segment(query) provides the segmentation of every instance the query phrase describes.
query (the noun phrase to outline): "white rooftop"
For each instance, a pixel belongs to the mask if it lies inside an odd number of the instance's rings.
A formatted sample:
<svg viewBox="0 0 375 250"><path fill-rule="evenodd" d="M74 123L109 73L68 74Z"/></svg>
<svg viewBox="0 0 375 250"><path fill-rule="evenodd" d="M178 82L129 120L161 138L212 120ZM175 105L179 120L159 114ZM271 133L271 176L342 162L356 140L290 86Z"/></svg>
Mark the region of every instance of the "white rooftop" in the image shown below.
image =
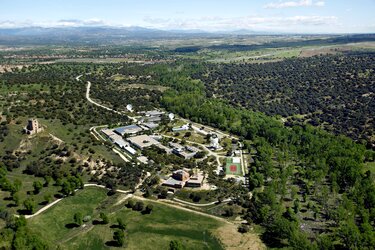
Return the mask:
<svg viewBox="0 0 375 250"><path fill-rule="evenodd" d="M233 157L233 158L232 162L235 163L241 163L241 158L239 157Z"/></svg>

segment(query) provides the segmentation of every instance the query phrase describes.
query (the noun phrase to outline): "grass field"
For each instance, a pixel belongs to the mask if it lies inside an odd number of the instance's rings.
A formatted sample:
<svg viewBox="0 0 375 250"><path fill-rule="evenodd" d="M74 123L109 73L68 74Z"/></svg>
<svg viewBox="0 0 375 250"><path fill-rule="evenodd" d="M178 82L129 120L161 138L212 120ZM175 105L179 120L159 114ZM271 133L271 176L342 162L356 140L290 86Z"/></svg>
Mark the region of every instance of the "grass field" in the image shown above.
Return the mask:
<svg viewBox="0 0 375 250"><path fill-rule="evenodd" d="M74 235L81 230L78 228L70 229L66 226L73 222L73 217L76 212L81 212L83 216L89 216L93 217L97 214L96 209L107 197L104 189L90 187L80 191L74 196L66 198L59 203L40 215L29 220L30 228L37 233L42 236L43 239L53 245L58 242L69 237L73 234Z"/></svg>
<svg viewBox="0 0 375 250"><path fill-rule="evenodd" d="M5 137L3 142L0 143L0 153L2 154L7 151L12 151L16 149L19 145L23 137L22 130L22 128L26 125L22 124L15 124L11 126L9 126L9 132L8 136Z"/></svg>
<svg viewBox="0 0 375 250"><path fill-rule="evenodd" d="M211 218L156 203L152 203L154 211L150 214L144 214L132 210L123 206L114 206L114 197L107 197L104 190L96 188L85 188L84 190L77 192L76 196L67 198L45 212L29 221L30 228L34 231L39 233L52 247L57 245L63 249L111 249L105 244L111 241L114 230L111 226L115 225L118 217L122 218L127 226L127 249L168 249L169 242L172 240L178 240L185 245L186 249L223 249L216 237L212 236L212 232L220 227L223 223ZM83 227L67 229L66 225L73 222L74 213L81 212L83 216L88 215L92 216L92 219L98 219L98 214L103 210L109 212L110 223L106 225L94 225L90 222Z"/></svg>
<svg viewBox="0 0 375 250"><path fill-rule="evenodd" d="M226 174L233 175L242 175L241 164L242 163L234 162L232 157L226 159Z"/></svg>

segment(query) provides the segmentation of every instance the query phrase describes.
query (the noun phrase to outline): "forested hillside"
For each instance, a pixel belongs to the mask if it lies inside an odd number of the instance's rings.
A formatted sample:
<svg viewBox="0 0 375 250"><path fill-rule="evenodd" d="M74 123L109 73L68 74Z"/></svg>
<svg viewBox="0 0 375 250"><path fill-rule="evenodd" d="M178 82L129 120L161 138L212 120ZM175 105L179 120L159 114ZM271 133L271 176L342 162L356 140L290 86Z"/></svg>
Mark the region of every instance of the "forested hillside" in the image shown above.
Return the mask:
<svg viewBox="0 0 375 250"><path fill-rule="evenodd" d="M2 114L7 118L1 123L2 140L11 141L13 136L20 136L20 131L8 133L16 124L19 130L27 117L34 116L41 120L47 130L50 125L65 138L63 145L53 142L47 132L42 139L48 141L44 144L35 139L39 148L16 154L18 145L1 153L2 168L1 187L3 191L14 193L8 202L15 210L19 205L17 182L8 180L9 175L21 169L32 178L54 178L57 195L70 195L73 189L82 184L81 178L86 178L114 189L119 185L134 187L144 172L156 170L150 165L118 164L105 159L104 155L110 157L110 146L96 142L89 134L89 126L129 122L125 116L115 115L88 103L85 99L87 80L92 82L91 97L97 101L111 107L121 110L130 102L137 109L160 107L203 125L209 125L239 136L245 151L251 152L254 162L249 165L247 177L250 182L238 189L227 188L234 179L224 179L225 173L218 175L206 166L208 177L220 190L226 188L226 196L233 197L233 204L241 209L239 215L251 225L260 226L263 241L269 246L278 248L287 247L303 249L371 249L375 242L375 195L374 174L367 166L375 161L375 152L343 135L338 136L293 118L284 124L278 117L269 116L256 110L263 108L266 113L277 114L279 109L294 117L304 112L318 114L323 121L324 114L342 119L338 116L345 106L351 116L359 115L363 111L368 123L373 122L372 104L373 72L373 57L369 54L357 54L344 57L334 56L287 60L268 64L211 64L188 60L171 63L160 63L144 65L127 63L104 65L74 64L39 65L3 74L1 78L4 94L1 103L6 109ZM83 170L87 167L85 161L105 166L116 166L120 171L109 171L98 178L98 174L88 177ZM351 132L370 131L353 125ZM34 194L33 199L40 201L40 195ZM74 79L83 73L81 82ZM22 202L30 202L22 196ZM9 219L9 213L2 217ZM304 120L311 122L311 117ZM149 151L151 157L155 152Z"/></svg>
<svg viewBox="0 0 375 250"><path fill-rule="evenodd" d="M356 249L371 249L375 242L374 226L375 214L375 194L374 175L369 171L365 172L363 163L370 161L374 161L375 153L343 136L338 137L313 127L309 125L286 127L276 120L259 113L232 107L224 102L212 98L207 99L204 93L198 91L187 93L175 91L170 91L163 97L163 103L167 109L195 121L221 128L243 137L245 145L249 150L256 148L255 164L251 166L249 176L250 180L249 188L253 193L253 199L249 202L239 197L236 203L247 209L244 216L249 222L262 225L266 230L262 237L268 246L279 247L289 246L298 249L331 249L335 248Z"/></svg>
<svg viewBox="0 0 375 250"><path fill-rule="evenodd" d="M345 134L356 140L362 139L369 142L369 146L375 142L374 134L375 122L374 116L375 112L375 53L353 53L341 56L320 56L301 59L289 59L279 62L260 64L209 64L204 71L194 77L202 80L206 87L208 97L224 98L231 104L263 112L269 115L280 115L287 118L287 124L294 124L299 121L306 122L315 126L320 126L337 134Z"/></svg>
<svg viewBox="0 0 375 250"><path fill-rule="evenodd" d="M314 74L311 78L305 75L309 68L319 67L331 63L340 65L336 68L322 70L319 76L333 86L340 82L340 70L349 71L349 59L337 57L317 57L310 59L293 60L267 65L214 65L192 62L183 62L140 66L133 64L126 64L120 68L107 68L107 75L92 80L103 89L98 91L104 93L111 89L142 83L153 86L160 85L170 88L162 94L161 103L163 107L195 122L219 128L240 136L247 150L255 152L254 162L249 169L249 189L253 194L253 198L249 201L246 193L233 193L236 197L235 203L244 208L243 218L249 222L262 226L266 231L261 235L266 244L275 247L288 247L308 249L356 248L371 249L375 242L374 226L375 214L375 195L374 174L365 169L365 165L374 161L375 153L345 136L337 136L310 125L301 123L290 126L286 126L276 118L240 107L235 101L230 101L225 93L236 92L238 97L245 101L247 93L257 98L257 104L264 98L261 92L257 92L256 86L247 85L245 80L240 87L234 83L246 79L256 79L261 73L268 86L267 93L271 93L271 78L284 79L283 84L290 82L291 86L284 93L282 85L273 91L297 96L297 92L292 87L298 87L297 78L323 85ZM355 68L362 73L351 73L354 79L360 79L359 74L366 79L358 81L357 87L361 91L371 91L365 88L372 70L365 70L372 65L372 57L356 55L351 59L360 62ZM341 85L329 93L333 95L339 91L340 100L347 100L346 95L352 96L352 86L345 89ZM133 80L110 81L105 78L117 74L127 77L132 76ZM101 97L113 106L120 101L111 99L109 92ZM300 87L301 94L308 100L308 93ZM348 82L347 86L352 83L353 79L344 77ZM199 77L205 81L204 85L195 79ZM284 66L289 74L281 73ZM309 105L300 105L308 111ZM324 91L317 91L317 95L322 95ZM306 83L305 88L314 89ZM272 73L273 67L280 69ZM202 72L210 72L206 77ZM212 174L211 178L221 178ZM216 76L213 81L209 75ZM215 84L209 84L210 78ZM142 76L150 76L145 80ZM332 73L334 77L328 77ZM296 79L292 81L294 74ZM105 84L100 85L103 80Z"/></svg>

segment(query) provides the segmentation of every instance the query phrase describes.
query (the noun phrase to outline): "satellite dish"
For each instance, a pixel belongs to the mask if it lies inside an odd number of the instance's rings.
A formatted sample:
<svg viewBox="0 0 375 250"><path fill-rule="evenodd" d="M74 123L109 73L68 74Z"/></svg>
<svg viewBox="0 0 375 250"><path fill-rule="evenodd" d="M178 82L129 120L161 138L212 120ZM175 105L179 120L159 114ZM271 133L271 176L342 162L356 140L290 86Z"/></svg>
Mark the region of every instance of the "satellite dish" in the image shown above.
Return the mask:
<svg viewBox="0 0 375 250"><path fill-rule="evenodd" d="M175 117L176 116L172 113L171 112L168 116L170 120L173 120Z"/></svg>
<svg viewBox="0 0 375 250"><path fill-rule="evenodd" d="M133 106L130 104L129 103L126 107L127 110L131 112L133 111Z"/></svg>

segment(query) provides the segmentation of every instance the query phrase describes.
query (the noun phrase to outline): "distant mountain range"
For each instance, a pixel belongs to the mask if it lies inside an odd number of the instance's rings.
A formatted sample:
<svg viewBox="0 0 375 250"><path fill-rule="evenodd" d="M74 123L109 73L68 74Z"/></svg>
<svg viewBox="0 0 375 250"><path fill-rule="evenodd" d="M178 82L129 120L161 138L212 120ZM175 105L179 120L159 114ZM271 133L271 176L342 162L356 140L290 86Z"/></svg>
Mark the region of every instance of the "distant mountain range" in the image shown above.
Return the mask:
<svg viewBox="0 0 375 250"><path fill-rule="evenodd" d="M50 44L97 44L117 44L129 41L141 40L164 39L202 38L219 38L235 36L264 35L287 35L285 34L266 32L262 32L247 30L221 31L211 32L200 30L163 30L140 27L136 26L132 27L117 27L100 26L96 27L55 27L51 28L39 27L7 28L0 28L0 44L5 45L23 45L27 44L31 45Z"/></svg>
<svg viewBox="0 0 375 250"><path fill-rule="evenodd" d="M104 27L63 27L53 28L35 27L13 28L0 28L0 44L34 44L71 43L103 43L117 43L126 40L131 40L164 39L176 39L190 37L212 37L210 38L238 35L252 35L271 34L273 33L261 32L256 32L248 30L208 32L201 30L160 30L134 26L134 27Z"/></svg>
<svg viewBox="0 0 375 250"><path fill-rule="evenodd" d="M7 28L0 28L0 36L7 35L29 36L44 35L48 34L59 35L93 35L108 34L116 36L121 35L155 35L168 36L182 34L205 34L216 35L235 34L239 35L248 34L277 34L273 32L259 32L248 30L243 29L239 30L227 31L219 31L211 32L203 30L196 29L186 30L164 30L140 27L141 26L121 27L104 26L88 27L83 27L54 27L50 28L38 27Z"/></svg>

